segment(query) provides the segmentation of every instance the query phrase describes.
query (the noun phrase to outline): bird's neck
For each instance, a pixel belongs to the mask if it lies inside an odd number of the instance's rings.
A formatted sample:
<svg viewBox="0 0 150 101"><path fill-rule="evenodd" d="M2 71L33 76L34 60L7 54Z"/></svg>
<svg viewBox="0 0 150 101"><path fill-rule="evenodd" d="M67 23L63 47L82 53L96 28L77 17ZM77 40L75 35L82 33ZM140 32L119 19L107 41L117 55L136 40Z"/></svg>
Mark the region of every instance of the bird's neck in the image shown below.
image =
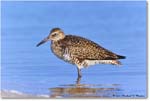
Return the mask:
<svg viewBox="0 0 150 101"><path fill-rule="evenodd" d="M65 38L65 37L64 33L61 38L58 40L61 40Z"/></svg>
<svg viewBox="0 0 150 101"><path fill-rule="evenodd" d="M60 38L56 40L52 40L52 42L57 42L55 43L59 42L65 38L65 35Z"/></svg>

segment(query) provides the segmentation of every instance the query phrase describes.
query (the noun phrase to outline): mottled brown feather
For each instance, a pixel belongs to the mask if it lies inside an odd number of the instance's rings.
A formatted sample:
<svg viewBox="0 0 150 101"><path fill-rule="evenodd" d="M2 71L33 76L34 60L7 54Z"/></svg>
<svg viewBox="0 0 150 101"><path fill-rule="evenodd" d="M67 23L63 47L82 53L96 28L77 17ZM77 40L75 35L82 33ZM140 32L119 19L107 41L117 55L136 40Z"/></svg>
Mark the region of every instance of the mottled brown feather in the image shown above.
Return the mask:
<svg viewBox="0 0 150 101"><path fill-rule="evenodd" d="M104 48L92 41L82 37L71 35L66 35L64 39L58 41L58 43L59 43L61 47L66 48L70 49L69 50L69 53L73 56L81 60L114 60L119 59L118 55L115 54L108 50Z"/></svg>

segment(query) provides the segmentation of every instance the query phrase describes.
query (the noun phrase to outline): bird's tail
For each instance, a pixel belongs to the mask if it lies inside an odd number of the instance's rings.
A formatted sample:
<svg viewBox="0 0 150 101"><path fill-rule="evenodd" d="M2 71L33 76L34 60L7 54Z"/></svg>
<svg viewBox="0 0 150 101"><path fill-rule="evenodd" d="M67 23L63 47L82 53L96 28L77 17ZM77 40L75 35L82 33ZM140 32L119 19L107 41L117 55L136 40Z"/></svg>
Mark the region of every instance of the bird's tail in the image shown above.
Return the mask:
<svg viewBox="0 0 150 101"><path fill-rule="evenodd" d="M117 55L118 59L125 59L126 57L125 56Z"/></svg>

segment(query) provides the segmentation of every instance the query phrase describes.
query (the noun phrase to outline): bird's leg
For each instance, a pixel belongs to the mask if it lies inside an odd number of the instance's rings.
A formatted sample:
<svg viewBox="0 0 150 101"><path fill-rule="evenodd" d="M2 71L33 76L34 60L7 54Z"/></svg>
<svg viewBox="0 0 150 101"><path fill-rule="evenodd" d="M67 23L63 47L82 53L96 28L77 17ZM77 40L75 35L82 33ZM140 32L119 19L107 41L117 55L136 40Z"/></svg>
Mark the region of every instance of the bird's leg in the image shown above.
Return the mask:
<svg viewBox="0 0 150 101"><path fill-rule="evenodd" d="M76 80L76 83L77 85L80 84L81 79L82 78L78 76Z"/></svg>
<svg viewBox="0 0 150 101"><path fill-rule="evenodd" d="M82 77L81 72L81 70L78 66L77 68L78 74L78 78L81 78Z"/></svg>

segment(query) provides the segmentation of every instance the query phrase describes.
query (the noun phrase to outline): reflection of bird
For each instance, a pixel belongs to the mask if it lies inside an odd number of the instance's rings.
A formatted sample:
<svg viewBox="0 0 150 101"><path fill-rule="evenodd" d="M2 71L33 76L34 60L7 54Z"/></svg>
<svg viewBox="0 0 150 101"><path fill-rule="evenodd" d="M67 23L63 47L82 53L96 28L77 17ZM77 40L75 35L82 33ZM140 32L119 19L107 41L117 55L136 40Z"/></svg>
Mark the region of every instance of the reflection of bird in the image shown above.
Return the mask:
<svg viewBox="0 0 150 101"><path fill-rule="evenodd" d="M119 59L123 59L126 57L115 54L108 50L95 43L94 42L87 39L79 36L69 35L65 35L63 31L59 28L55 28L53 29L52 29L48 37L47 37L38 44L36 45L38 46L44 43L49 40L51 40L51 49L54 54L61 59L62 59L68 62L76 65L77 67L78 73L78 77L81 77L81 68L96 64L110 64L117 65L122 64L117 60Z"/></svg>
<svg viewBox="0 0 150 101"><path fill-rule="evenodd" d="M76 86L68 87L64 86L66 87L60 87L52 88L50 89L51 95L50 93L50 98L62 98L60 97L66 98L64 97L69 98L111 98L118 93L120 89L116 88L97 88L93 87L93 89L90 85L89 87L87 86L84 87L84 85L80 86L82 87L78 86L80 87Z"/></svg>
<svg viewBox="0 0 150 101"><path fill-rule="evenodd" d="M50 90L50 98L62 98L60 97L65 98L112 98L116 96L114 95L119 95L121 92L121 90L118 85L114 84L107 85L103 84L105 85L99 84L64 84L66 85L61 85L57 87L52 88L48 89Z"/></svg>
<svg viewBox="0 0 150 101"><path fill-rule="evenodd" d="M114 95L119 95L121 92L120 93L121 89L119 88L119 84L81 84L80 82L81 78L79 77L78 76L76 83L74 84L67 84L59 85L58 87L54 87L49 89L50 91L50 98L62 98L60 97L67 98L111 98L116 96Z"/></svg>

